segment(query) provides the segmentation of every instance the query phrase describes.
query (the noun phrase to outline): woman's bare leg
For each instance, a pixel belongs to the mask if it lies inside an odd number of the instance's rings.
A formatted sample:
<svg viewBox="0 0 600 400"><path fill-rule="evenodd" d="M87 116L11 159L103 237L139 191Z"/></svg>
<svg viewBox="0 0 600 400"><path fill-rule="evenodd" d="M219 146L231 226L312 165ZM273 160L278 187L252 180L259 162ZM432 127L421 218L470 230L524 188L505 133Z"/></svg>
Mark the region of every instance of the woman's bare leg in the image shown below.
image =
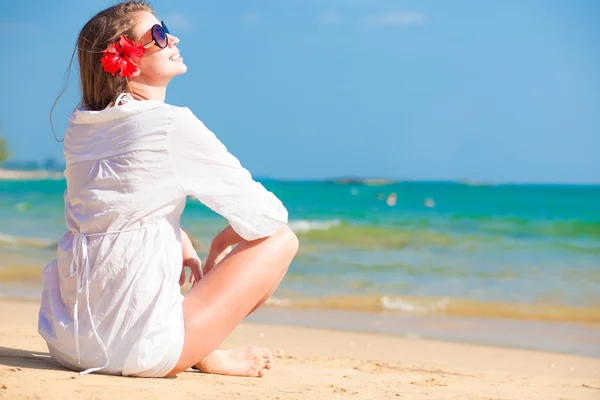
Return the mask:
<svg viewBox="0 0 600 400"><path fill-rule="evenodd" d="M186 232L181 228L181 238L183 258L184 264L193 262L191 260L196 260L198 264L198 268L200 267L201 261L193 245L191 240ZM248 314L251 314L263 305L271 296L275 291L283 279L287 270L283 271L279 279L277 279L275 284L272 288ZM185 281L185 271L182 267L182 271L179 283L181 287ZM193 277L193 273L190 273L190 282L192 282ZM220 262L222 260L217 260L216 263ZM199 278L193 282L199 281Z"/></svg>
<svg viewBox="0 0 600 400"><path fill-rule="evenodd" d="M277 233L270 237L250 242L242 242L185 295L183 306L185 329L185 341L180 358L176 366L168 375L174 375L195 365L202 370L208 369L212 372L236 375L261 376L271 353L253 346L237 350L220 350L213 352L248 314L267 299L282 279L298 249L298 240L288 227L284 226Z"/></svg>
<svg viewBox="0 0 600 400"><path fill-rule="evenodd" d="M259 302L249 313L248 315L252 314L254 312L264 304L272 295L276 290L279 285L283 279L287 270L287 269L278 277L280 278L276 279L276 283L267 293Z"/></svg>
<svg viewBox="0 0 600 400"><path fill-rule="evenodd" d="M197 364L191 367L209 373L225 373L231 374L237 371L232 371L232 367L238 369L237 374L248 375L251 371L248 370L248 365L251 364L256 354L260 361L261 355L264 362L264 369L270 369L273 361L273 357L270 349L260 348L256 346L247 346L242 348L227 350L215 350ZM200 266L200 259L196 253L188 238L189 243L184 243L184 235L188 237L182 229L183 259L189 263L195 260ZM251 311L248 315L251 314L263 305L271 296L275 291L285 276L286 269L276 281L276 283ZM180 286L185 280L184 270L180 279ZM193 274L189 274L191 280ZM230 361L233 357L234 361ZM238 361L242 359L241 363Z"/></svg>

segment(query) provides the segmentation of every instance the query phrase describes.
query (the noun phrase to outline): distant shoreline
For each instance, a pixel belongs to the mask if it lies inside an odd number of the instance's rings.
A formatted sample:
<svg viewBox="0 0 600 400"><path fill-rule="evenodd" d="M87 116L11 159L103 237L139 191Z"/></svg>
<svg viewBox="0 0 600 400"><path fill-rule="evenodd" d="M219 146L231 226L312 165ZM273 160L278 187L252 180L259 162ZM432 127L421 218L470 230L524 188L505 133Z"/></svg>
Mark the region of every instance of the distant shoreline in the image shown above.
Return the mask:
<svg viewBox="0 0 600 400"><path fill-rule="evenodd" d="M333 179L326 179L322 182L328 183L341 184L357 184L375 186L380 186L394 184L399 182L393 179L377 178L335 178Z"/></svg>
<svg viewBox="0 0 600 400"><path fill-rule="evenodd" d="M30 180L51 179L58 180L63 178L63 174L64 173L60 172L41 170L33 170L29 171L23 170L16 170L4 169L0 168L0 180Z"/></svg>
<svg viewBox="0 0 600 400"><path fill-rule="evenodd" d="M573 183L565 182L533 182L489 181L462 179L454 180L423 179L387 178L368 177L364 178L358 177L339 177L315 179L293 178L277 178L265 176L258 176L254 178L259 182L270 181L274 181L284 183L289 182L320 183L338 185L355 185L378 186L385 186L397 184L449 184L478 187L479 186L489 187L498 186L565 186L588 187L599 187L600 183L590 182ZM0 181L21 180L63 180L64 176L62 171L52 171L40 169L10 169L0 168Z"/></svg>

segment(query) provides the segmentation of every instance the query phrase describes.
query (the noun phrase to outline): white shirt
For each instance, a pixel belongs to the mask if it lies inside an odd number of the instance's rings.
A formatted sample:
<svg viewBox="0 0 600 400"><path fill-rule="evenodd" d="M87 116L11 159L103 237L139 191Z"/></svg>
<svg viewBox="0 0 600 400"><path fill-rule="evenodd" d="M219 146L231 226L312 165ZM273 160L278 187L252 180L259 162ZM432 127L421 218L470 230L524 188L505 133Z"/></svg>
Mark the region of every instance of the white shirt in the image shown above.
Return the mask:
<svg viewBox="0 0 600 400"><path fill-rule="evenodd" d="M71 115L64 142L67 188L64 194L66 223L69 230L59 242L56 259L44 268L42 301L39 316L39 332L47 342L52 357L69 368L91 372L101 369L103 373L144 376L163 376L173 369L179 358L184 338L182 297L178 283L182 261L180 234L180 219L187 196L193 196L228 220L234 230L247 241L269 236L287 221L287 211L279 200L252 177L190 110L155 101L136 101L131 98L123 105L100 111L77 110Z"/></svg>

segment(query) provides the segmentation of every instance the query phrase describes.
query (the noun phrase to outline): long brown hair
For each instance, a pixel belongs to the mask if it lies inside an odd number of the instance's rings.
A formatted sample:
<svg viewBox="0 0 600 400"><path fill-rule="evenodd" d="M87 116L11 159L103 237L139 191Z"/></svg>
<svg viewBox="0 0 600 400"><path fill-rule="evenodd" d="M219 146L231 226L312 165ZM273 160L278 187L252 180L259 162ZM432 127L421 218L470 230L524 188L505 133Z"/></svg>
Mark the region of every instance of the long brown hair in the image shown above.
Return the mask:
<svg viewBox="0 0 600 400"><path fill-rule="evenodd" d="M117 74L113 75L104 71L101 61L104 51L122 35L126 36L135 41L140 38L133 37L133 31L136 13L144 11L154 13L153 9L145 0L128 0L101 11L89 20L82 29L79 35L76 48L79 65L82 98L79 105L89 110L97 111L105 109L108 105L115 101L120 94L128 89L126 79ZM66 86L55 101L51 111L51 123L53 131L52 112L58 100L67 89ZM67 73L67 86L74 55L74 51Z"/></svg>

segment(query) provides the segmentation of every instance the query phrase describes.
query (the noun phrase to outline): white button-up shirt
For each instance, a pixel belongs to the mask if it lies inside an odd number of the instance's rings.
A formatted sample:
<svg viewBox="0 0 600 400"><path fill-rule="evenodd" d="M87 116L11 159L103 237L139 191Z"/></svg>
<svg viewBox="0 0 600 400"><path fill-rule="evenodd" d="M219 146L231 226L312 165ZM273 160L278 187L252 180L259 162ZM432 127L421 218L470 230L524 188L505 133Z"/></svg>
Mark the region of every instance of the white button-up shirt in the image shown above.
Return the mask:
<svg viewBox="0 0 600 400"><path fill-rule="evenodd" d="M269 236L287 221L287 211L279 200L252 177L190 110L155 101L136 101L130 98L125 104L100 111L76 110L71 116L65 137L64 150L66 165L65 215L68 231L59 242L56 259L44 268L42 301L39 316L39 332L47 342L52 357L65 366L79 371L142 376L163 376L172 370L179 358L184 338L182 297L178 283L182 261L180 234L180 219L187 196L194 196L214 211L224 216L239 235L248 240Z"/></svg>

